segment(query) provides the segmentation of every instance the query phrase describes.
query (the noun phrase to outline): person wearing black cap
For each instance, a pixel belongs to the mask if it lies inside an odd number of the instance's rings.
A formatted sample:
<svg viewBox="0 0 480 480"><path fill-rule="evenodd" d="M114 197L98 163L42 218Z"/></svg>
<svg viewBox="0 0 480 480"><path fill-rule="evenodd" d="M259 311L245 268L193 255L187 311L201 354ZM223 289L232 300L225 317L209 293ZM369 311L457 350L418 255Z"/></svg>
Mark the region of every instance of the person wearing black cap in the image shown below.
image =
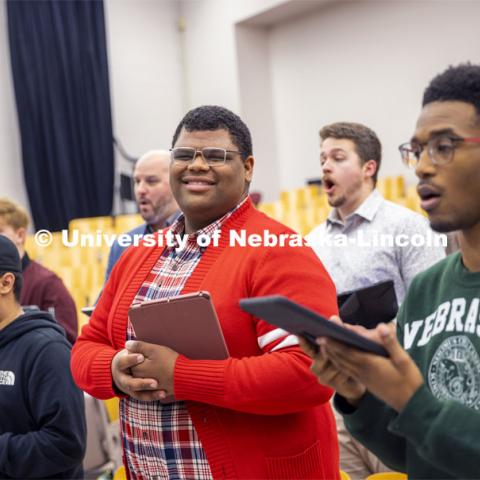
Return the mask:
<svg viewBox="0 0 480 480"><path fill-rule="evenodd" d="M23 207L5 198L0 198L0 232L12 241L18 249L22 265L23 286L20 300L20 304L24 306L35 306L42 310L51 312L58 323L65 329L66 336L72 345L76 341L78 330L78 323L75 302L60 278L52 271L30 258L25 248L25 244L27 236L27 229L30 222L29 216Z"/></svg>
<svg viewBox="0 0 480 480"><path fill-rule="evenodd" d="M0 234L0 478L83 478L82 462L85 450L86 434L83 395L74 384L70 372L70 345L64 336L63 331L47 312L24 313L19 303L22 284L22 266L17 247L7 238Z"/></svg>

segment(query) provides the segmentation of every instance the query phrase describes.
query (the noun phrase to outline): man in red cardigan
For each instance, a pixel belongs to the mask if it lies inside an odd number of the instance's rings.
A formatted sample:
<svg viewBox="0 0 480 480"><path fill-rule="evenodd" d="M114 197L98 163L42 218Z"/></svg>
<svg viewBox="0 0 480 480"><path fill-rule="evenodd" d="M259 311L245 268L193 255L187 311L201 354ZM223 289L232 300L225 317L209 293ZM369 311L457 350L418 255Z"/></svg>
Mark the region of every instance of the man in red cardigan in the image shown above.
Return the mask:
<svg viewBox="0 0 480 480"><path fill-rule="evenodd" d="M249 129L238 116L221 107L205 106L192 110L182 119L173 137L170 179L172 191L183 213L170 228L173 234L189 236L185 248L140 246L128 249L117 263L88 325L84 327L72 353L72 370L77 384L92 395L104 399L117 395L121 398L120 411L125 465L129 478L228 479L294 478L339 479L338 452L335 424L329 404L331 389L318 384L310 372L310 359L299 350L297 338L239 309L240 298L277 294L284 295L328 317L337 311L335 287L323 266L310 248L302 246L256 247L230 243L230 231L245 232L246 236L263 235L265 231L277 236L295 232L255 210L248 196L254 163ZM137 341L127 315L132 304L200 290L210 292L230 354L227 360L192 360L166 347ZM199 234L211 236L221 231L219 243L200 248L196 240ZM169 395L176 397L173 403L161 402Z"/></svg>

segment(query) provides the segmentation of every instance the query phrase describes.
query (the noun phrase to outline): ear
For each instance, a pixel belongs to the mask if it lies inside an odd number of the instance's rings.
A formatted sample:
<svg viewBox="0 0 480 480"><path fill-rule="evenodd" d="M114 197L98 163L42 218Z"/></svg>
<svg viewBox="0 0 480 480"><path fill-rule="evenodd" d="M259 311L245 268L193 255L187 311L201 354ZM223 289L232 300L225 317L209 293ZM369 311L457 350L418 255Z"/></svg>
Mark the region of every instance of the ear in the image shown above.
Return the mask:
<svg viewBox="0 0 480 480"><path fill-rule="evenodd" d="M245 174L245 179L248 183L252 182L254 165L255 161L253 156L249 156L244 162Z"/></svg>
<svg viewBox="0 0 480 480"><path fill-rule="evenodd" d="M15 233L17 238L17 245L22 245L22 247L25 243L27 234L27 229L23 227L22 227L15 231Z"/></svg>
<svg viewBox="0 0 480 480"><path fill-rule="evenodd" d="M371 160L366 161L363 166L364 174L366 178L371 178L375 175L376 171L377 173L378 165L376 161L371 159Z"/></svg>
<svg viewBox="0 0 480 480"><path fill-rule="evenodd" d="M0 279L0 294L2 295L6 295L10 293L13 289L15 281L15 277L13 273L9 272L8 272L1 276Z"/></svg>

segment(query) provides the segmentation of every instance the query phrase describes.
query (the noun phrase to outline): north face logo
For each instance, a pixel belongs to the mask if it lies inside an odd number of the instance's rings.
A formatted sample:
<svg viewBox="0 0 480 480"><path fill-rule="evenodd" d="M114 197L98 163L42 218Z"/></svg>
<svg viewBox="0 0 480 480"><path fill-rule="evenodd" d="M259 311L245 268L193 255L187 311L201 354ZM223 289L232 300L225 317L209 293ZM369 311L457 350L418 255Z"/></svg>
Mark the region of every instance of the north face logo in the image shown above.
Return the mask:
<svg viewBox="0 0 480 480"><path fill-rule="evenodd" d="M0 371L0 385L8 385L13 386L15 382L15 375L13 372L9 371Z"/></svg>

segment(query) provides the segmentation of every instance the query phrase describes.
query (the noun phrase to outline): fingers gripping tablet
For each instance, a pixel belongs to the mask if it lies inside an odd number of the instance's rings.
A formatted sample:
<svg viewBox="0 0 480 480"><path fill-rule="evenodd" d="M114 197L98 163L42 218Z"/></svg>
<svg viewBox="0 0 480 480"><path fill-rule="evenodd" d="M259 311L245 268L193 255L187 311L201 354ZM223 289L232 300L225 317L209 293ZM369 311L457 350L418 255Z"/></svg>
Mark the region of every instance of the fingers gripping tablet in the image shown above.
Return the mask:
<svg viewBox="0 0 480 480"><path fill-rule="evenodd" d="M266 296L264 297L250 298L240 300L240 307L244 310L264 320L289 332L306 338L310 342L314 342L317 337L324 336L344 343L360 350L378 355L387 357L388 353L382 346L369 339L368 339L357 333L330 321L315 312L296 303L283 296ZM319 347L314 343L314 347Z"/></svg>

